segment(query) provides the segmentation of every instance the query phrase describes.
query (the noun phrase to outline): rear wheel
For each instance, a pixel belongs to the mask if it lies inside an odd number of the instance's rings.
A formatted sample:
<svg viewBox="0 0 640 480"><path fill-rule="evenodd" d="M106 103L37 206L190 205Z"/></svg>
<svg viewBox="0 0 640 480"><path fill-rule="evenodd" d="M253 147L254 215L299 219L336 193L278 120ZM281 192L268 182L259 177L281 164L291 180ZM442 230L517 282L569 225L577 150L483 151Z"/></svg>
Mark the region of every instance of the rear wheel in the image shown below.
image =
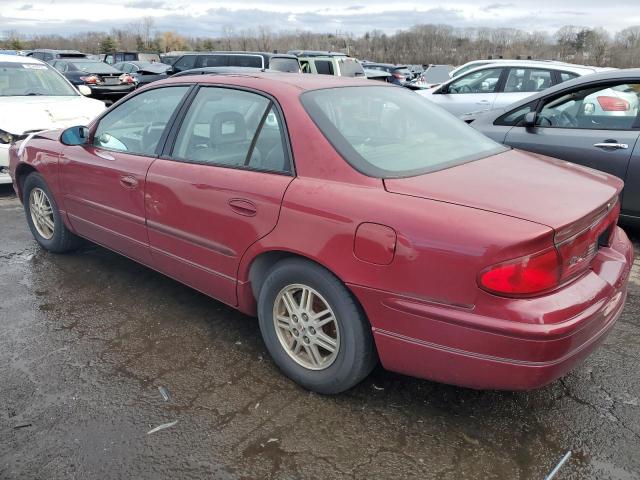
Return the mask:
<svg viewBox="0 0 640 480"><path fill-rule="evenodd" d="M268 275L260 291L258 304L260 328L267 348L275 362L284 373L306 389L325 394L335 394L353 387L369 374L376 362L376 356L370 326L362 310L342 283L327 270L311 262L301 259L287 259L276 264Z"/></svg>
<svg viewBox="0 0 640 480"><path fill-rule="evenodd" d="M57 205L46 183L41 175L37 173L31 173L24 181L24 206L28 224L35 239L45 249L52 252L61 253L77 248L80 243L80 239L68 230L62 219Z"/></svg>

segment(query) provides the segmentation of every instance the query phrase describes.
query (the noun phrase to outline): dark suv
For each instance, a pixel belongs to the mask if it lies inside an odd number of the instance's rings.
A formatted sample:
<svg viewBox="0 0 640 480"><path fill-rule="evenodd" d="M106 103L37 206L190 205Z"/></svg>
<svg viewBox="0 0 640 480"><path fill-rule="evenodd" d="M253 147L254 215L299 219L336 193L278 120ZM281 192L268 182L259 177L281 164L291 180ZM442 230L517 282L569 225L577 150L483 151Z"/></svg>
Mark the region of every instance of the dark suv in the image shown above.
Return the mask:
<svg viewBox="0 0 640 480"><path fill-rule="evenodd" d="M185 54L178 58L172 65L172 73L178 73L182 71L189 70L196 68L217 67L248 67L296 73L300 72L300 64L297 57L293 55L257 52L208 52L204 53L193 53Z"/></svg>
<svg viewBox="0 0 640 480"><path fill-rule="evenodd" d="M27 55L49 63L54 60L58 59L83 58L87 58L87 54L82 53L78 51L72 50L65 50L43 49L35 49L27 54Z"/></svg>
<svg viewBox="0 0 640 480"><path fill-rule="evenodd" d="M391 83L398 85L405 86L413 79L413 74L406 65L400 65L366 62L368 63L363 63L363 67L367 69L372 69L384 71L389 73L393 76L390 77Z"/></svg>

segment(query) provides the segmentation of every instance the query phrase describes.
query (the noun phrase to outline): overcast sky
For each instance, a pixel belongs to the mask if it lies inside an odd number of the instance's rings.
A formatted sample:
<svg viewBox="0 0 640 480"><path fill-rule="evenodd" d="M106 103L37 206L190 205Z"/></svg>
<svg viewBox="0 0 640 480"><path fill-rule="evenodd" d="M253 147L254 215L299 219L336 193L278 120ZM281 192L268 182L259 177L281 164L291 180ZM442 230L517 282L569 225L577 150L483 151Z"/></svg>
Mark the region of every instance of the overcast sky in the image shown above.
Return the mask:
<svg viewBox="0 0 640 480"><path fill-rule="evenodd" d="M552 32L565 24L607 28L611 33L632 25L640 25L639 0L530 0L526 1L492 0L452 0L445 2L434 0L407 1L379 0L278 0L268 1L149 0L0 0L0 34L7 30L17 30L25 34L42 33L66 34L92 30L109 30L113 27L122 27L133 20L148 16L154 17L156 30L172 30L188 36L219 36L226 25L241 30L266 25L275 31L303 29L318 32L349 32L361 34L368 30L379 29L391 33L418 23L441 23L461 27L471 26L512 27L531 31L538 30Z"/></svg>

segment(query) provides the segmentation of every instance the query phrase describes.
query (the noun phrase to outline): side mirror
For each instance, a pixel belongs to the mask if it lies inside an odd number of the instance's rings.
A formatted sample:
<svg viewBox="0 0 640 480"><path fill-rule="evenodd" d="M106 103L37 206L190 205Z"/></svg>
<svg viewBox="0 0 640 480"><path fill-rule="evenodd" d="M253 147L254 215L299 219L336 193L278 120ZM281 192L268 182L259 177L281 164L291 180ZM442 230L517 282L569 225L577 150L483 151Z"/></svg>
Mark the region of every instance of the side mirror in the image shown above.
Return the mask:
<svg viewBox="0 0 640 480"><path fill-rule="evenodd" d="M536 112L534 111L532 112L528 112L525 116L523 122L524 127L528 128L532 128L536 126L537 116Z"/></svg>
<svg viewBox="0 0 640 480"><path fill-rule="evenodd" d="M62 133L60 139L61 143L69 146L84 145L88 142L89 136L89 129L84 126L76 126L65 129Z"/></svg>
<svg viewBox="0 0 640 480"><path fill-rule="evenodd" d="M84 85L79 85L77 88L81 95L86 96L90 96L92 92L90 88L88 86Z"/></svg>

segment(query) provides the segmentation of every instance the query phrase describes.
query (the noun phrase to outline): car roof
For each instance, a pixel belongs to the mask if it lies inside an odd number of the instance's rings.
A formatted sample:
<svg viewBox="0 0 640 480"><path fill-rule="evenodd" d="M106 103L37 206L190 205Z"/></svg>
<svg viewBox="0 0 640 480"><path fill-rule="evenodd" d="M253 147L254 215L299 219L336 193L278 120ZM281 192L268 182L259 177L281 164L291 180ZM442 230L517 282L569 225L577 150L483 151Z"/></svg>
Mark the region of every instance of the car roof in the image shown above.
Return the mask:
<svg viewBox="0 0 640 480"><path fill-rule="evenodd" d="M354 86L387 86L382 83L375 83L363 77L349 77L329 75L318 75L281 72L254 72L256 73L217 75L187 75L159 81L152 84L159 86L163 84L184 83L213 84L235 85L240 87L253 88L275 94L279 92L306 91ZM394 88L389 83L389 88Z"/></svg>
<svg viewBox="0 0 640 480"><path fill-rule="evenodd" d="M585 74L608 70L604 68L581 65L551 61L519 60L515 60L511 61L503 61L496 63L490 63L482 65L465 73L464 75L473 72L493 68L499 64L501 68L510 67L519 67L542 68L551 70L566 71Z"/></svg>
<svg viewBox="0 0 640 480"><path fill-rule="evenodd" d="M578 77L574 79L566 81L536 93L520 101L514 103L502 109L495 110L495 117L499 116L506 111L511 111L516 109L540 98L555 95L553 94L584 85L603 83L622 80L628 81L629 80L640 83L640 68L632 69L613 69Z"/></svg>
<svg viewBox="0 0 640 480"><path fill-rule="evenodd" d="M27 64L46 64L38 59L33 57L22 56L14 55L0 54L0 61L5 62L9 62Z"/></svg>

